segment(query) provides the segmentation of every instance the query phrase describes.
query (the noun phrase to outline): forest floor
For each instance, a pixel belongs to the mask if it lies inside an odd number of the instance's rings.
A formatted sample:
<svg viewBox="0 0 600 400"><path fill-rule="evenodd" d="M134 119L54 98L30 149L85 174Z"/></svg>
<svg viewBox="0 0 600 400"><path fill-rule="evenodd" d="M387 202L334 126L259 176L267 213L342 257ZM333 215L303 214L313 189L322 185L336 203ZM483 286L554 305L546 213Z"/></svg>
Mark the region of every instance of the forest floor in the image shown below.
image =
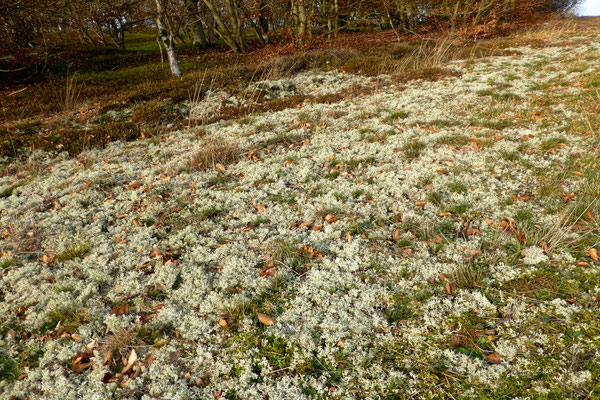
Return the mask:
<svg viewBox="0 0 600 400"><path fill-rule="evenodd" d="M372 49L319 50L272 58L260 64L220 66L218 73L195 71L179 81L163 77L144 84L137 67L126 67L106 80L115 91L95 96L80 72L64 89L63 101L29 100L40 108L30 117L16 111L33 86L14 87L1 98L21 99L1 107L6 118L0 181L0 393L14 399L291 398L596 398L600 396L600 20L552 23L509 37L471 43L446 39L380 44ZM138 96L121 97L135 86ZM103 79L90 72L85 79Z"/></svg>

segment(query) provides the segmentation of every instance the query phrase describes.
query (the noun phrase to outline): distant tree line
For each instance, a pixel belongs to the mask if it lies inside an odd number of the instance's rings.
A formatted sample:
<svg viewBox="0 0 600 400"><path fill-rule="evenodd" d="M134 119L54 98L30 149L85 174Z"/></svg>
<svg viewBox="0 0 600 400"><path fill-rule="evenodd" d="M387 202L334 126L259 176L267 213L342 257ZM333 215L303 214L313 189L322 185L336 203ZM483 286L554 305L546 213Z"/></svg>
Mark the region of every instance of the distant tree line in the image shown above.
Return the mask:
<svg viewBox="0 0 600 400"><path fill-rule="evenodd" d="M126 47L125 32L144 26L157 29L159 41L167 52L174 74L178 73L175 55L175 43L190 41L200 48L226 46L236 52L248 51L251 46L265 46L276 37L286 35L295 39L304 40L314 35L334 36L343 31L378 29L392 29L404 33L411 33L424 24L447 30L465 29L481 25L515 21L540 12L564 12L574 7L581 0L0 0L0 47L6 49L79 44Z"/></svg>

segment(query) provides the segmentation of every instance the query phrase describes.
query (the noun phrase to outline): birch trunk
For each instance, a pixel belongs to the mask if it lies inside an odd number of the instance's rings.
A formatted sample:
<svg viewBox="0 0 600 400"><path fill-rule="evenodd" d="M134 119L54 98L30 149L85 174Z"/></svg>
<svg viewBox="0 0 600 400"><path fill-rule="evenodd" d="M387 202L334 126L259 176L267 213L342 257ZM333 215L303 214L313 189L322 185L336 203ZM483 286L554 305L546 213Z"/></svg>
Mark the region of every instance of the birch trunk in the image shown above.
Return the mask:
<svg viewBox="0 0 600 400"><path fill-rule="evenodd" d="M156 21L159 34L160 41L162 41L166 51L168 60L172 74L178 77L182 75L181 71L178 64L177 56L175 51L174 38L173 32L169 32L166 27L165 21L166 17L163 5L162 0L155 0L157 8L157 14Z"/></svg>

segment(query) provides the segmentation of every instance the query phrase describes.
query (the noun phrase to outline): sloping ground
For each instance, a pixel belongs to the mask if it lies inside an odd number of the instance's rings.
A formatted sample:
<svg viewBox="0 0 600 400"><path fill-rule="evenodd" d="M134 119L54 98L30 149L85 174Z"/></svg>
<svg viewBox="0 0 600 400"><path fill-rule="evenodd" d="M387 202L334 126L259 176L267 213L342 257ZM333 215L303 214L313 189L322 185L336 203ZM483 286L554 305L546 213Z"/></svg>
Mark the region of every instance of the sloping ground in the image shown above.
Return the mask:
<svg viewBox="0 0 600 400"><path fill-rule="evenodd" d="M556 47L515 49L517 55L453 63L460 76L433 82L415 81L399 85L382 76L377 80L347 77L372 90L335 104L313 104L177 132L165 139L124 144L115 143L72 159L35 156L27 165L7 166L0 181L1 273L0 390L6 398L54 399L157 398L165 399L402 398L598 397L600 372L599 230L598 100L600 48L597 37L570 38ZM316 73L260 86L281 98L308 81L328 94L333 77Z"/></svg>

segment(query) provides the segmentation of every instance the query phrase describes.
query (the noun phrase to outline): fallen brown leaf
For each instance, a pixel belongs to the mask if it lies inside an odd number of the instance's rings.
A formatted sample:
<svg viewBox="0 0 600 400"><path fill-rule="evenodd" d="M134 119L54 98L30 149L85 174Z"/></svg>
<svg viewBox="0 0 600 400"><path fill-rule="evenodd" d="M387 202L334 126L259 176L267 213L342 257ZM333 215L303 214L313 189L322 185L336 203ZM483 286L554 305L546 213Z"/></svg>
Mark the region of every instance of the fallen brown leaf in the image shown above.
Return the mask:
<svg viewBox="0 0 600 400"><path fill-rule="evenodd" d="M482 232L478 229L472 228L468 228L466 231L466 236L469 237L471 236L480 234Z"/></svg>
<svg viewBox="0 0 600 400"><path fill-rule="evenodd" d="M258 320L263 324L269 326L273 325L275 322L275 320L270 317L266 315L261 313L257 313Z"/></svg>
<svg viewBox="0 0 600 400"><path fill-rule="evenodd" d="M226 172L226 169L224 165L220 163L216 163L218 164L215 164L215 169L218 171L223 173Z"/></svg>
<svg viewBox="0 0 600 400"><path fill-rule="evenodd" d="M444 291L447 295L451 295L453 292L454 285L449 282L451 281L446 280L444 286Z"/></svg>
<svg viewBox="0 0 600 400"><path fill-rule="evenodd" d="M334 223L338 221L339 219L335 217L335 216L331 214L327 214L324 219L325 219L326 222L330 223Z"/></svg>
<svg viewBox="0 0 600 400"><path fill-rule="evenodd" d="M153 248L149 254L148 256L151 258L156 259L161 257L162 256L162 252L161 250L157 248Z"/></svg>
<svg viewBox="0 0 600 400"><path fill-rule="evenodd" d="M124 304L122 305L117 306L113 307L110 311L110 314L117 316L121 316L125 314L129 311L132 306L128 304Z"/></svg>
<svg viewBox="0 0 600 400"><path fill-rule="evenodd" d="M486 356L485 359L488 363L493 364L497 364L501 363L502 359L499 353L494 352Z"/></svg>

